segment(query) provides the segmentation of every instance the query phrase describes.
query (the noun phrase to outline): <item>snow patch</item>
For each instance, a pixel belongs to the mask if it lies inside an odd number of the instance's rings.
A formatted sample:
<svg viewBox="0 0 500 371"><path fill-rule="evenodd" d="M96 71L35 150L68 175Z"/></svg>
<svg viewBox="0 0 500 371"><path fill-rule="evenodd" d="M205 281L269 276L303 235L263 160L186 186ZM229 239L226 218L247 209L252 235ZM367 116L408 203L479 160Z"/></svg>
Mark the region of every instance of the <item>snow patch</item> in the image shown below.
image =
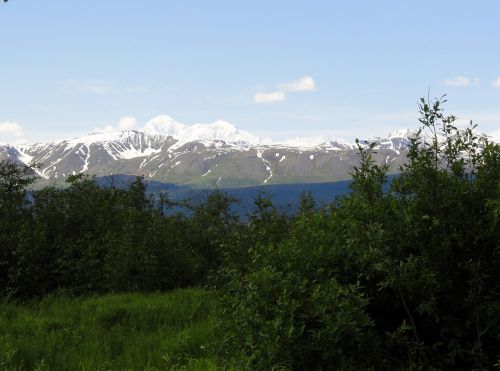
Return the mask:
<svg viewBox="0 0 500 371"><path fill-rule="evenodd" d="M81 171L82 173L88 170L89 161L90 157L90 147L91 146L87 147L87 152L84 163L83 167Z"/></svg>
<svg viewBox="0 0 500 371"><path fill-rule="evenodd" d="M152 148L147 148L142 150L130 148L119 152L119 157L122 159L133 159L133 158L149 156L154 155L159 153L159 151Z"/></svg>
<svg viewBox="0 0 500 371"><path fill-rule="evenodd" d="M269 179L271 179L273 175L273 173L271 169L271 163L262 156L263 152L262 150L258 150L257 153L257 157L260 158L266 167L266 169L269 173L269 175L264 181L264 183L267 183Z"/></svg>
<svg viewBox="0 0 500 371"><path fill-rule="evenodd" d="M17 158L25 164L28 165L30 165L33 159L33 156L30 155L23 151L19 149L18 148L19 155L21 155Z"/></svg>
<svg viewBox="0 0 500 371"><path fill-rule="evenodd" d="M346 150L354 148L353 144L338 138L326 135L321 136L299 137L284 140L280 142L276 142L276 144L281 144L290 147L295 147L307 149L308 148L321 147L325 149L336 150Z"/></svg>

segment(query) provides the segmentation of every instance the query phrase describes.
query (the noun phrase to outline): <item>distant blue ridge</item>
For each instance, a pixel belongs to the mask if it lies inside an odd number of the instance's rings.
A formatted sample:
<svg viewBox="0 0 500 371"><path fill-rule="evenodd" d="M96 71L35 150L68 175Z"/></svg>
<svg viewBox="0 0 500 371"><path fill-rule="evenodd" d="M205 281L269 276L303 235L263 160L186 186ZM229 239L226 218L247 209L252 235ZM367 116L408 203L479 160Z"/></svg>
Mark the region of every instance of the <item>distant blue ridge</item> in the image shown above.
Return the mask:
<svg viewBox="0 0 500 371"><path fill-rule="evenodd" d="M232 206L232 210L237 213L240 217L246 217L254 208L254 202L258 195L261 194L272 201L275 207L279 210L292 215L298 211L300 197L302 193L310 193L316 202L317 206L325 205L332 202L337 197L349 194L351 192L350 185L353 180L344 180L334 182L312 183L275 184L233 188L220 188L220 190L240 200ZM215 189L205 188L199 188L183 185L146 180L147 191L155 195L164 192L170 200L175 201L190 200L195 204L203 202L206 198ZM120 188L125 187L135 180L135 176L125 175L112 175L114 176L97 177L96 180L98 184L105 187L114 186ZM388 175L388 185L392 180L397 175ZM188 212L180 208L175 208L174 212Z"/></svg>

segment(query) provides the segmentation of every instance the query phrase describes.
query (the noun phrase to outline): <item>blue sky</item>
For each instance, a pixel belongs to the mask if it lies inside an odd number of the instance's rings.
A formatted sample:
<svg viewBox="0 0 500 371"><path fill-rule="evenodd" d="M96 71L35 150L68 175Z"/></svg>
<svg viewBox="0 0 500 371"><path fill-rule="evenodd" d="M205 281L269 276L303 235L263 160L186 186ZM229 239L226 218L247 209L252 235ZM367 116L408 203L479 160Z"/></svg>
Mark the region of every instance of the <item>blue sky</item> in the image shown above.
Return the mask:
<svg viewBox="0 0 500 371"><path fill-rule="evenodd" d="M280 138L327 134L349 139L387 133L395 129L417 127L417 99L430 91L432 96L448 95L447 110L464 119L473 119L484 132L499 132L500 126L500 65L500 1L333 1L255 0L251 1L131 0L11 0L0 4L0 142L25 141L30 142L77 136L105 126L116 126L121 117L136 117L139 127L154 116L166 114L183 123L207 123L222 119L262 137Z"/></svg>

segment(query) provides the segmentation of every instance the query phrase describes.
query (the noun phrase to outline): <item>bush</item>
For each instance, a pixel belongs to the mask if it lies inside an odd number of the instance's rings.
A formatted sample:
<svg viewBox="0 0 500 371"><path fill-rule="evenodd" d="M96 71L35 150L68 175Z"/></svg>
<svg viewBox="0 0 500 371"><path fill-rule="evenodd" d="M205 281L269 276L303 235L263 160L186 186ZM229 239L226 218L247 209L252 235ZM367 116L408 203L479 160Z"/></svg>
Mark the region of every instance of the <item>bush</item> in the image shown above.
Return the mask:
<svg viewBox="0 0 500 371"><path fill-rule="evenodd" d="M474 133L475 125L462 130L454 126L455 117L443 115L441 98L432 102L421 101L420 108L422 129L412 141L407 162L400 170L400 175L387 185L387 167L376 164L370 159L376 145L359 145L361 165L353 171L352 193L316 212L307 206L292 222L283 236L275 240L268 237L249 248L247 264L225 269L226 281L218 281L218 289L223 298L223 327L228 348L246 355L254 368L265 369L280 366L292 369L333 369L374 367L378 369L489 369L498 362L500 345L500 320L496 314L500 308L500 244L499 206L500 194L500 148Z"/></svg>
<svg viewBox="0 0 500 371"><path fill-rule="evenodd" d="M377 144L358 144L360 165L353 170L352 193L318 210L312 198L303 195L298 214L291 217L277 211L270 200L259 194L248 222L243 224L231 211L232 198L218 190L208 196L206 202L192 206L190 216L165 215L163 197L159 202L148 195L142 177L125 189L99 188L94 180L81 175L69 177L67 189L45 188L28 196L25 189L33 180L33 171L10 163L0 163L0 295L24 299L64 289L73 294L165 290L208 282L221 299L219 327L227 357L239 356L242 368L257 369L491 369L500 363L500 243L500 147L475 134L475 125L458 130L454 116L444 116L441 98L430 102L420 100L421 129L412 140L407 159L398 176L388 181L387 166L371 161ZM134 312L118 309L101 317L101 325L110 328L133 319Z"/></svg>

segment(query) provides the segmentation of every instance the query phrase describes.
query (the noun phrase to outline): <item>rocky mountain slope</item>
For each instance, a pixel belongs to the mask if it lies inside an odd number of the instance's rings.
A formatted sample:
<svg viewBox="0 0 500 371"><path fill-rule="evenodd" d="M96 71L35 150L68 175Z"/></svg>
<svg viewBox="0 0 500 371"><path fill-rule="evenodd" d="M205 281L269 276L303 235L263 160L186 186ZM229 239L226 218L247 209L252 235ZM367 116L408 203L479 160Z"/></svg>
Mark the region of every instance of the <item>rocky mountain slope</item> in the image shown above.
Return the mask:
<svg viewBox="0 0 500 371"><path fill-rule="evenodd" d="M231 124L221 121L206 125L185 125L178 123L165 115L152 120L141 130L106 132L96 132L78 138L26 145L0 145L0 159L7 158L27 164L36 163L41 165L38 172L43 182L59 183L72 174L83 173L99 176L114 174L141 175L155 181L205 186L216 184L223 187L287 183L335 181L350 178L349 173L359 161L355 145L338 139L325 137L314 140L310 138L300 138L282 143L263 142L250 133L238 130ZM378 142L378 150L374 157L379 163L388 163L394 173L405 160L411 130L402 130L384 137L369 139Z"/></svg>

